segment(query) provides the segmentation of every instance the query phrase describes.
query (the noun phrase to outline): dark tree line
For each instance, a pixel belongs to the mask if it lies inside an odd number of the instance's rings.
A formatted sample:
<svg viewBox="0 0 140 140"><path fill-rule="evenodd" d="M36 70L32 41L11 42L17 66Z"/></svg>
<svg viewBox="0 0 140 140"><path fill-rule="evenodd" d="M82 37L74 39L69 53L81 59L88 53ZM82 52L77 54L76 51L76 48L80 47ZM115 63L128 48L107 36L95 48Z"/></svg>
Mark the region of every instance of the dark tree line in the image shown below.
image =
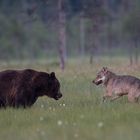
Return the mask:
<svg viewBox="0 0 140 140"><path fill-rule="evenodd" d="M101 55L105 52L107 52L107 55L112 55L110 50L114 50L116 53L118 49L127 50L129 55L130 64L138 64L139 46L140 23L140 18L139 14L140 4L139 0L95 0L23 0L0 0L0 22L1 26L0 31L0 59L8 60L12 58L13 59L20 59L27 58L34 59L44 57L54 57L58 55L60 59L60 66L63 70L67 61L68 57L76 55L83 56L88 55L91 65L94 59L97 55Z"/></svg>

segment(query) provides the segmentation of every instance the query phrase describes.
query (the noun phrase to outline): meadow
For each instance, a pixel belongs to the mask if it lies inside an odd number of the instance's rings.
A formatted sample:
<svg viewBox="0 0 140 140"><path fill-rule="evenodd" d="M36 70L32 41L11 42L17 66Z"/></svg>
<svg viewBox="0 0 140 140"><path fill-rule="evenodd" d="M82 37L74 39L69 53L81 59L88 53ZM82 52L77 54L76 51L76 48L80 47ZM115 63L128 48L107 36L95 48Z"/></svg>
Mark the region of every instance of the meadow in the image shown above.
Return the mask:
<svg viewBox="0 0 140 140"><path fill-rule="evenodd" d="M45 97L39 98L35 104L31 108L23 109L21 108L17 109L9 108L0 110L0 140L64 140L104 140L133 140L140 140L140 104L134 104L128 102L126 97L121 98L113 102L102 103L101 100L104 90L102 86L98 87L93 85L91 82L95 77L97 72L104 66L108 67L113 71L119 74L130 74L135 76L140 77L140 66L136 66L130 67L129 63L127 58L106 58L101 58L97 61L95 61L93 65L89 65L88 59L70 59L65 70L61 72L57 63L41 61L37 62L29 63L19 63L15 62L7 64L1 62L0 70L9 69L14 69L31 68L48 72L55 71L57 76L61 83L61 89L63 94L63 98L58 101Z"/></svg>

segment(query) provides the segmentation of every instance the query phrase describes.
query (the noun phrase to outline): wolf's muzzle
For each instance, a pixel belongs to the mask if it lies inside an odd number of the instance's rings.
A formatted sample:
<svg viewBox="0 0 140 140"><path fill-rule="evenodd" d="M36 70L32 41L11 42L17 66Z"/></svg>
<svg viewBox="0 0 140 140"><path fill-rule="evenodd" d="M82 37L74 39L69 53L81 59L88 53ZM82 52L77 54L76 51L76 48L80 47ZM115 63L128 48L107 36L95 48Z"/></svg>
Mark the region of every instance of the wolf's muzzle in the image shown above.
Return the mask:
<svg viewBox="0 0 140 140"><path fill-rule="evenodd" d="M98 81L93 80L92 83L95 83L93 84L98 85L102 83L102 80Z"/></svg>

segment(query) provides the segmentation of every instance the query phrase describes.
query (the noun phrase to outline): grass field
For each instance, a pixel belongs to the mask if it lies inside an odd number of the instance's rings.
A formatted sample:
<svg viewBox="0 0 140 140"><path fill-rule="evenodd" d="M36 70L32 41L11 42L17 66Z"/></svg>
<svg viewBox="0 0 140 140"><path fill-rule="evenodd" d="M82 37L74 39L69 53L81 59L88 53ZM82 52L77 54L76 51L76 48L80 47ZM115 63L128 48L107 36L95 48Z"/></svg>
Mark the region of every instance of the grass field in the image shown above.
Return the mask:
<svg viewBox="0 0 140 140"><path fill-rule="evenodd" d="M125 140L140 140L140 104L136 104L128 103L126 97L121 98L116 101L111 103L107 102L105 103L101 103L101 97L104 91L104 87L98 87L94 86L91 82L98 70L103 66L108 66L112 70L120 74L129 74L134 75L140 77L140 66L129 67L128 62L126 58L120 58L112 59L104 58L99 61L100 63L95 62L91 67L86 59L82 61L78 60L70 60L65 71L62 72L57 65L48 65L41 62L29 64L12 63L7 65L3 64L0 67L1 70L9 68L19 69L24 68L33 68L37 70L48 71L55 71L57 76L61 83L61 87L63 95L63 98L58 101L53 100L46 97L39 98L35 104L31 108L25 109L17 109L9 108L0 110L0 140L66 140Z"/></svg>

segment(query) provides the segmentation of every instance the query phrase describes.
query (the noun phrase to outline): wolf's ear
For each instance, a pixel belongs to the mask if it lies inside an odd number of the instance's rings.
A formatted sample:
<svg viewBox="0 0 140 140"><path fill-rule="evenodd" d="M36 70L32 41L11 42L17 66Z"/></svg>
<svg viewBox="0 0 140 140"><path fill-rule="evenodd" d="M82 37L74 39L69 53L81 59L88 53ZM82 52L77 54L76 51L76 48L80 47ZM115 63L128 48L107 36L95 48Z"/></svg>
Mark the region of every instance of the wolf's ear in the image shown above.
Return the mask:
<svg viewBox="0 0 140 140"><path fill-rule="evenodd" d="M55 72L51 72L50 75L51 78L55 78Z"/></svg>
<svg viewBox="0 0 140 140"><path fill-rule="evenodd" d="M107 67L103 67L103 71L105 72L109 70L108 69Z"/></svg>

